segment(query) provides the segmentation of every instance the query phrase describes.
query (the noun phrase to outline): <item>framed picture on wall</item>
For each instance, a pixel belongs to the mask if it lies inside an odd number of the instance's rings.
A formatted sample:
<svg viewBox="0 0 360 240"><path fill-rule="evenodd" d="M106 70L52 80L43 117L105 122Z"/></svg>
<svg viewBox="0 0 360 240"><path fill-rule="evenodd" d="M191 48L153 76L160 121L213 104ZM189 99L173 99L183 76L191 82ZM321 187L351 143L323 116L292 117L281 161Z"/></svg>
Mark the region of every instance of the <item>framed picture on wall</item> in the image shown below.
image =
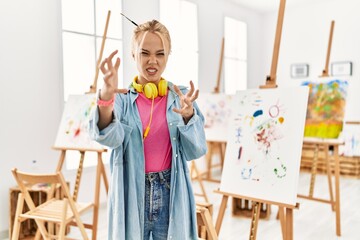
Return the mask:
<svg viewBox="0 0 360 240"><path fill-rule="evenodd" d="M331 63L331 75L334 76L351 76L352 74L352 62L348 61L343 61L341 62L335 62Z"/></svg>
<svg viewBox="0 0 360 240"><path fill-rule="evenodd" d="M291 78L303 78L308 77L309 73L309 65L307 64L292 64L290 68L290 72Z"/></svg>

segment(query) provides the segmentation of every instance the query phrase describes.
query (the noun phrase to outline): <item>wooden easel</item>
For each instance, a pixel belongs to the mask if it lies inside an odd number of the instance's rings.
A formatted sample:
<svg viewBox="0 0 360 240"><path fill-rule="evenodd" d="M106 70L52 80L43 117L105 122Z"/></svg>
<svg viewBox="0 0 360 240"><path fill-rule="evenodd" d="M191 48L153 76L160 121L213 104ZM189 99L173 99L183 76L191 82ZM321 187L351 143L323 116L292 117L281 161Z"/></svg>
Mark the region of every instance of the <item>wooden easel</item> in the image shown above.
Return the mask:
<svg viewBox="0 0 360 240"><path fill-rule="evenodd" d="M207 141L208 152L205 157L207 168L206 172L200 173L194 161L191 162L191 166L190 171L191 179L195 179L199 182L202 193L196 193L193 195L204 197L205 201L208 202L208 198L205 189L203 185L203 180L214 182L220 182L220 181L211 177L211 171L212 167L219 166L222 168L223 164L224 156L225 152L226 142ZM216 85L214 89L214 93L220 93L220 82L221 78L222 66L224 54L224 48L225 40L226 39L222 38L221 49L217 79ZM212 164L212 157L214 152L214 148L219 150L220 158L221 163L216 165Z"/></svg>
<svg viewBox="0 0 360 240"><path fill-rule="evenodd" d="M234 198L251 200L253 205L252 206L252 216L250 232L249 237L250 240L256 240L257 229L260 212L260 204L277 205L279 208L279 216L281 224L283 239L289 240L293 240L293 209L299 209L299 202L294 206L281 203L273 202L264 200L241 196L233 193L229 193L217 190L215 192L223 195L215 227L218 235L219 235L227 203L229 196ZM270 75L266 79L266 84L259 87L261 88L276 88L276 74L278 58L279 53L281 36L285 6L285 0L281 0L280 2L278 19L276 32L272 62Z"/></svg>
<svg viewBox="0 0 360 240"><path fill-rule="evenodd" d="M298 194L298 197L306 199L320 202L330 204L332 211L335 211L336 217L336 232L337 236L341 236L341 229L340 206L340 173L339 150L339 146L345 143L336 139L309 138L304 138L304 146L309 145L314 146L314 154L311 169L311 175L309 191L308 195ZM313 196L314 192L315 181L317 172L318 155L319 151L324 151L325 157L326 170L328 179L328 183L330 200L323 199L317 198ZM327 52L326 56L325 67L322 73L319 77L329 77L329 63L335 22L334 19L331 23ZM334 153L333 156L335 168L334 175L332 173L330 166L330 160L328 152L331 145L334 149ZM334 198L332 182L332 174L335 179L335 198Z"/></svg>
<svg viewBox="0 0 360 240"><path fill-rule="evenodd" d="M215 179L211 176L212 174L212 168L215 167L220 167L222 171L222 169L224 161L226 142L220 141L207 141L208 152L206 156L207 167L207 171L204 174L205 177L203 179L207 181L220 183L220 180L216 179ZM219 62L219 66L217 78L216 85L214 88L213 93L217 94L220 93L220 86L224 54L225 38L223 37L222 39L220 55ZM212 162L212 158L214 154L217 150L220 156L220 163L218 164L213 164Z"/></svg>
<svg viewBox="0 0 360 240"><path fill-rule="evenodd" d="M109 184L106 175L105 167L103 163L102 157L102 153L106 152L106 149L90 149L68 148L58 147L54 146L53 149L61 151L61 152L56 171L61 171L66 157L66 152L72 150L80 152L80 159L76 177L73 195L75 203L77 200L83 168L84 161L86 152L97 152L97 168L95 182L94 206L93 213L93 224L84 224L85 228L92 229L92 240L96 240L97 236L97 230L99 211L100 187L101 176L102 177L105 185L106 193L108 193ZM101 62L109 23L111 12L109 9L108 13L101 46L100 53L97 63L95 76L94 79L94 83L90 87L90 91L85 93L96 93L97 87L97 80L99 73L99 66ZM68 223L71 225L73 223Z"/></svg>

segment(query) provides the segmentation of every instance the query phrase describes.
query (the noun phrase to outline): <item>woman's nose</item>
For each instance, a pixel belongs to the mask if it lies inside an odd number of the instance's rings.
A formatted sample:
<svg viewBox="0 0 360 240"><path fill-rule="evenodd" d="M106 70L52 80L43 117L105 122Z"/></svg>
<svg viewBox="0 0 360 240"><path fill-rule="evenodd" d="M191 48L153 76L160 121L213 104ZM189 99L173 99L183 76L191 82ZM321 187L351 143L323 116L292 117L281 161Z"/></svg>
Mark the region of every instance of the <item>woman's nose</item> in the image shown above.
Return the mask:
<svg viewBox="0 0 360 240"><path fill-rule="evenodd" d="M149 60L149 64L156 64L157 62L156 56L154 55L150 55Z"/></svg>

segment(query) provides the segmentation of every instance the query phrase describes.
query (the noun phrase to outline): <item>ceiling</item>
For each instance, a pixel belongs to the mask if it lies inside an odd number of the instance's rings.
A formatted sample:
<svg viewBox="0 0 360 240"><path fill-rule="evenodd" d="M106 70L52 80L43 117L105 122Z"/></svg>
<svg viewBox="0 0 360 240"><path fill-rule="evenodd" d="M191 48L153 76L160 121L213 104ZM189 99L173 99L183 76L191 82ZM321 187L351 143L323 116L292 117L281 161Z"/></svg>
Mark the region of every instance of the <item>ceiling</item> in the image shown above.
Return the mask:
<svg viewBox="0 0 360 240"><path fill-rule="evenodd" d="M261 12L278 11L280 3L280 0L228 0L228 1L245 7L251 9L255 11ZM286 7L305 4L318 2L325 1L330 1L328 0L288 0L285 2L286 6Z"/></svg>

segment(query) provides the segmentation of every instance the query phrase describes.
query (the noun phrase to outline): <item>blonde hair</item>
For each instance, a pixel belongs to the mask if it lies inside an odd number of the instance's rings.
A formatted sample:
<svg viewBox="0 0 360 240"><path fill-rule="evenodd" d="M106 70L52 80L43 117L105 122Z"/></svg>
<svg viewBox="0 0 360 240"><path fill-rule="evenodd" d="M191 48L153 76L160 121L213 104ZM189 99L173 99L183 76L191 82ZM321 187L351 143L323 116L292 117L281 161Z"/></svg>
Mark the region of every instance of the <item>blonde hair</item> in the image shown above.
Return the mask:
<svg viewBox="0 0 360 240"><path fill-rule="evenodd" d="M163 43L165 53L166 53L167 56L171 51L171 40L170 35L168 30L163 24L156 20L153 20L146 22L137 26L134 31L132 41L132 52L133 56L134 56L145 37L147 32L149 32L157 34L161 39ZM165 42L164 40L166 39L168 43L168 51L166 48ZM143 36L142 38L140 37Z"/></svg>

